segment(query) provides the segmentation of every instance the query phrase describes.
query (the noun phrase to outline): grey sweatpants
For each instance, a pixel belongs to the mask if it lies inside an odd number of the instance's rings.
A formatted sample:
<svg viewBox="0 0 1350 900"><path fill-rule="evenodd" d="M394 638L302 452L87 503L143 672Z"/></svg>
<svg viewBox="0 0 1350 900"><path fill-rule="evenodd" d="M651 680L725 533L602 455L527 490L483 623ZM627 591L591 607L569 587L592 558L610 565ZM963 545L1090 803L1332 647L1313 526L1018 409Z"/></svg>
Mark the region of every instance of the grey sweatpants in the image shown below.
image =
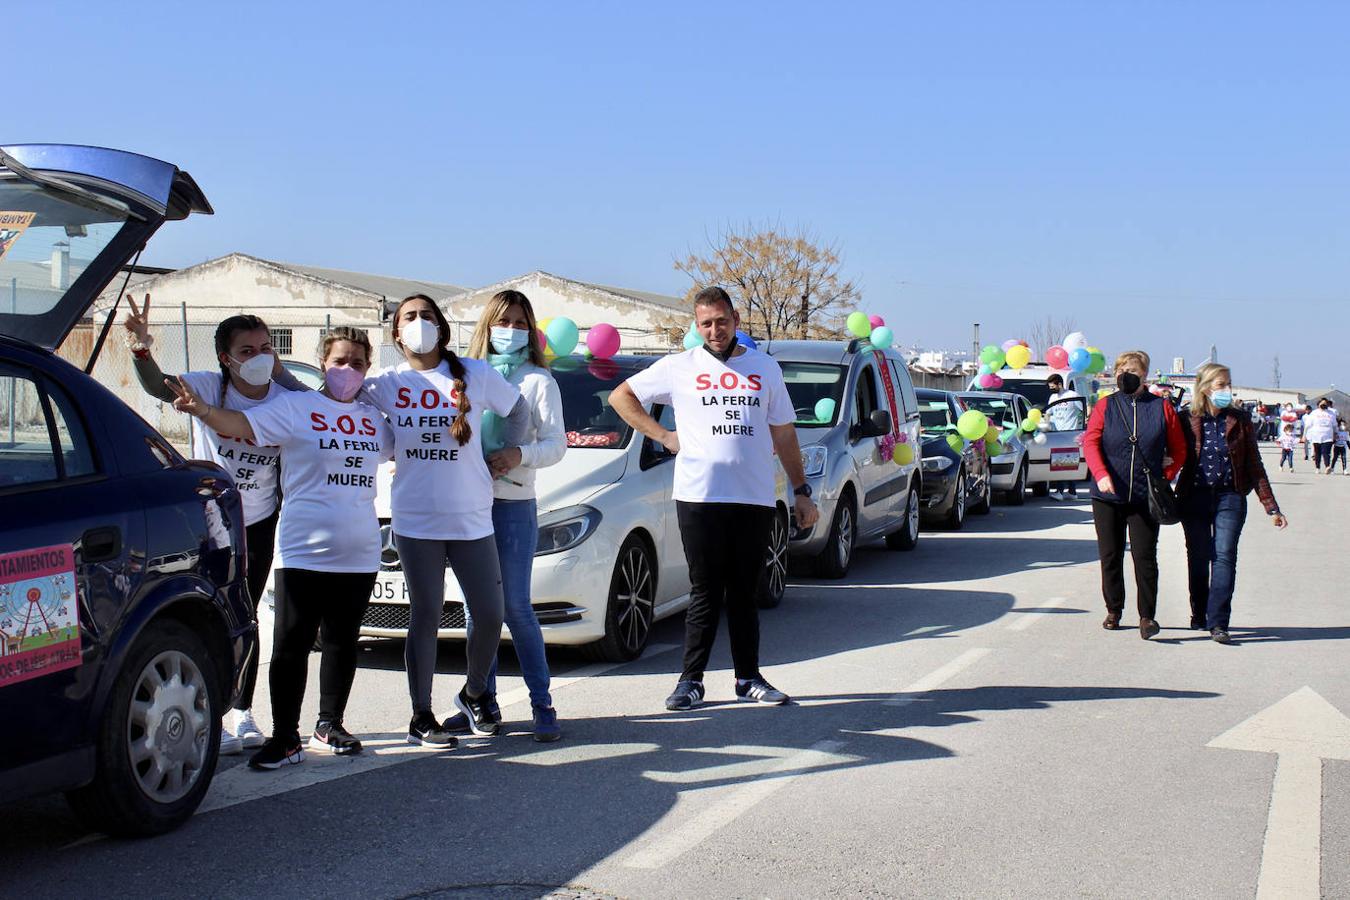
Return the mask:
<svg viewBox="0 0 1350 900"><path fill-rule="evenodd" d="M394 538L409 591L410 611L409 631L405 646L405 661L413 712L432 711L432 684L437 655L437 633L444 601L444 580L447 560L462 589L474 627L468 638L466 692L471 697L477 697L486 690L487 679L497 654L504 614L502 583L495 539L491 536L475 540L451 541L416 539L395 534Z"/></svg>

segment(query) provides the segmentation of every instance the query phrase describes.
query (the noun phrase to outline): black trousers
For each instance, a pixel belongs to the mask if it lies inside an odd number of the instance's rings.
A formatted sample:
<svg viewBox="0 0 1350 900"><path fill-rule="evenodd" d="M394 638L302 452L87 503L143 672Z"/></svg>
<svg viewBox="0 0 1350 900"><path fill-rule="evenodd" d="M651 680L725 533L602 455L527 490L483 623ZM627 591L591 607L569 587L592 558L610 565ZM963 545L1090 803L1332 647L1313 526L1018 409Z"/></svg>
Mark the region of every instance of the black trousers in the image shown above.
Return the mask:
<svg viewBox="0 0 1350 900"><path fill-rule="evenodd" d="M759 676L759 633L757 593L765 565L772 508L758 505L677 501L677 516L691 581L691 600L686 615L685 653L681 680L702 681L716 637L721 610L725 607L733 662L737 678L748 679Z"/></svg>
<svg viewBox="0 0 1350 900"><path fill-rule="evenodd" d="M1113 503L1093 498L1092 506L1102 575L1102 592L1108 611L1119 614L1123 611L1125 599L1124 570L1125 541L1128 534L1135 575L1138 613L1141 618L1155 619L1158 587L1157 545L1160 527L1144 505Z"/></svg>
<svg viewBox="0 0 1350 900"><path fill-rule="evenodd" d="M246 583L255 617L270 573L273 557L275 534L279 513L279 508L268 517L246 527ZM255 653L242 676L240 694L234 707L243 710L252 708L260 660Z"/></svg>
<svg viewBox="0 0 1350 900"><path fill-rule="evenodd" d="M274 642L269 678L273 715L273 737L298 736L299 718L307 681L309 653L317 636L322 635L319 721L341 722L355 674L360 625L377 573L338 573L289 568L277 569L275 584L276 600Z"/></svg>

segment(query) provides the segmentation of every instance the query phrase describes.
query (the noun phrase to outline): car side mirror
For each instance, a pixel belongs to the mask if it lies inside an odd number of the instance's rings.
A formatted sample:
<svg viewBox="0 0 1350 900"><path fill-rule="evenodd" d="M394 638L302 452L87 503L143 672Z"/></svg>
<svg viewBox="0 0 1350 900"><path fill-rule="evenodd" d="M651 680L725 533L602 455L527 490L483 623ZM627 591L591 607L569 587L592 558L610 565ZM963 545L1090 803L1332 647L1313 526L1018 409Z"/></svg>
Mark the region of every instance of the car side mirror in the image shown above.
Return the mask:
<svg viewBox="0 0 1350 900"><path fill-rule="evenodd" d="M859 436L863 438L882 436L891 433L893 424L889 411L879 409L873 411L861 425L859 431Z"/></svg>

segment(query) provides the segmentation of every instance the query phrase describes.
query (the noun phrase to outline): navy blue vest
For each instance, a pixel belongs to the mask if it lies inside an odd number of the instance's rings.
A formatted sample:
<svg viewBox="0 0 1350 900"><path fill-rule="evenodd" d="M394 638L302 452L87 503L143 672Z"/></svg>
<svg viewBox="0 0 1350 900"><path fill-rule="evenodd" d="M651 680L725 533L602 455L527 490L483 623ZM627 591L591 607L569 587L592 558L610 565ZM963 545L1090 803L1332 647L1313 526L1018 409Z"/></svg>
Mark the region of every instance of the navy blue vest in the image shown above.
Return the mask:
<svg viewBox="0 0 1350 900"><path fill-rule="evenodd" d="M1147 504L1147 480L1144 470L1145 466L1161 476L1167 447L1166 421L1163 407L1167 401L1145 391L1132 397L1116 393L1101 401L1108 405L1103 414L1102 451L1106 466L1116 490L1114 494L1103 493L1094 481L1090 488L1092 497L1110 502ZM1137 433L1137 444L1130 442L1131 432Z"/></svg>

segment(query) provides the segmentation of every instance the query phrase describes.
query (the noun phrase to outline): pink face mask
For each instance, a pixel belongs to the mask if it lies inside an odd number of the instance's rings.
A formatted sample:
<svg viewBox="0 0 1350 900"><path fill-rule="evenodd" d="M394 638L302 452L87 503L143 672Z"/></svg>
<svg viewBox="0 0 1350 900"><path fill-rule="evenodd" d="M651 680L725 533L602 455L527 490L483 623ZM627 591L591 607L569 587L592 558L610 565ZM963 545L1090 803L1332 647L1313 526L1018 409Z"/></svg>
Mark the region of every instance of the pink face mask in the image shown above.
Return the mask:
<svg viewBox="0 0 1350 900"><path fill-rule="evenodd" d="M346 366L330 366L324 370L325 385L330 395L340 401L345 402L354 398L361 388L364 381L364 373Z"/></svg>

